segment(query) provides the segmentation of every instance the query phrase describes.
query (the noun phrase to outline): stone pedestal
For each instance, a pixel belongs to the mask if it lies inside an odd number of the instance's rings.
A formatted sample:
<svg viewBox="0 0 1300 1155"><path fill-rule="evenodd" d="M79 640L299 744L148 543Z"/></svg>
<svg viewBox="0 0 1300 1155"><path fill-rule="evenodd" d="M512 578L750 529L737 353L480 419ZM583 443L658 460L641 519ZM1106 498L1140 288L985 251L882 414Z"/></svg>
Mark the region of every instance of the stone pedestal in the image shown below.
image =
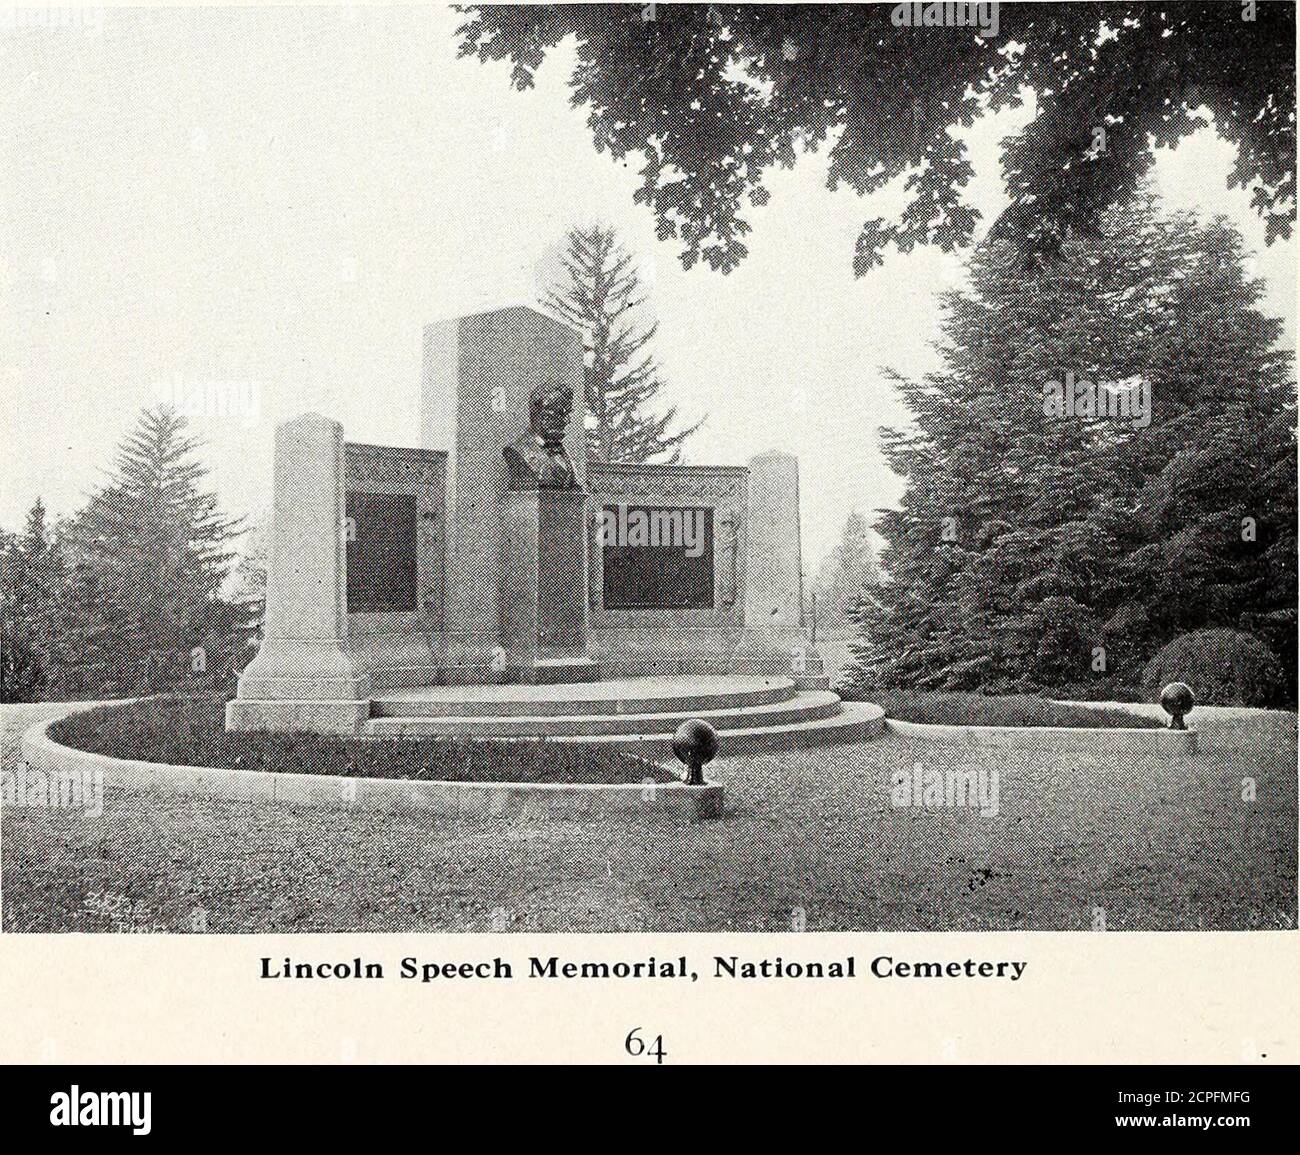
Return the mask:
<svg viewBox="0 0 1300 1155"><path fill-rule="evenodd" d="M575 489L544 489L528 491L506 491L502 513L502 572L500 602L500 636L510 674L524 682L579 681L596 678L598 672L588 653L588 569L586 519L587 492Z"/></svg>
<svg viewBox="0 0 1300 1155"><path fill-rule="evenodd" d="M510 519L502 519L509 491L503 451L529 429L529 392L541 381L567 382L580 402L574 406L564 444L580 486L585 486L586 456L583 422L583 354L580 336L570 328L529 308L519 306L428 325L424 335L421 435L423 448L448 450L446 587L443 622L451 680L495 681L493 656L500 644L503 566L508 555L501 538Z"/></svg>
<svg viewBox="0 0 1300 1155"><path fill-rule="evenodd" d="M347 653L346 564L344 533L344 456L342 426L313 413L279 425L275 435L274 496L270 542L264 639L260 651L239 676L237 698L226 706L228 729L298 728L349 733L359 730L369 715L370 680Z"/></svg>

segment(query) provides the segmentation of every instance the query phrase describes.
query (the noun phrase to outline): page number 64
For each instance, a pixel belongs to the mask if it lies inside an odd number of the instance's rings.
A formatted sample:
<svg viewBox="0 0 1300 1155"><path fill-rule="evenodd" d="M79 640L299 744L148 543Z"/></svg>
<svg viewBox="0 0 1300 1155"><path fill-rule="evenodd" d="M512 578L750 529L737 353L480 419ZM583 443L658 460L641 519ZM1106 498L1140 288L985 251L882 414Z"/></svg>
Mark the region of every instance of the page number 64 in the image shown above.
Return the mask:
<svg viewBox="0 0 1300 1155"><path fill-rule="evenodd" d="M662 1036L658 1035L648 1042L640 1035L641 1027L633 1029L628 1035L624 1044L626 1052L633 1057L644 1057L653 1058L658 1065L662 1065L667 1054L664 1049Z"/></svg>

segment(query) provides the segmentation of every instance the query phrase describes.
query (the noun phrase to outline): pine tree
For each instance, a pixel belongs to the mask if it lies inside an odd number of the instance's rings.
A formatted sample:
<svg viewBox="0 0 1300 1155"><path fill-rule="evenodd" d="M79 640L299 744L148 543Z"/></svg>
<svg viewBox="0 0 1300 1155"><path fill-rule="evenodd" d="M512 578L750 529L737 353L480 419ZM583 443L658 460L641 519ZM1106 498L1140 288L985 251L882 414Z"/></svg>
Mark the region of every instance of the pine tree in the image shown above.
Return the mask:
<svg viewBox="0 0 1300 1155"><path fill-rule="evenodd" d="M20 535L5 534L0 542L0 701L23 701L36 699L47 687L62 658L60 619L64 579L61 551L50 532L43 503L38 497L28 514L24 530Z"/></svg>
<svg viewBox="0 0 1300 1155"><path fill-rule="evenodd" d="M184 683L192 670L191 655L202 649L200 666L225 669L238 651L242 626L220 595L234 556L228 544L242 532L241 522L221 516L215 495L200 490L208 469L192 456L201 443L185 434L186 420L167 405L146 411L118 451L115 473L68 526L65 543L75 563L71 615L86 663L104 668L108 678L123 689L151 690Z"/></svg>
<svg viewBox="0 0 1300 1155"><path fill-rule="evenodd" d="M848 516L839 542L825 559L813 586L816 598L818 624L828 629L842 629L850 620L849 615L879 578L867 520L860 512L855 511Z"/></svg>
<svg viewBox="0 0 1300 1155"><path fill-rule="evenodd" d="M657 323L642 326L636 318L645 301L632 256L621 246L613 229L595 225L588 228L574 227L567 233L561 262L566 274L544 292L544 305L582 332L586 355L585 390L588 418L588 456L594 461L627 463L678 462L683 443L703 422L672 433L678 407L670 406L657 416L650 410L663 386L659 368L647 348L657 332Z"/></svg>
<svg viewBox="0 0 1300 1155"><path fill-rule="evenodd" d="M1068 238L1059 260L1027 269L1022 255L1001 241L981 246L971 261L971 292L946 297L944 368L919 382L897 379L915 425L883 436L886 459L908 481L901 507L883 514L877 526L887 543L880 560L889 578L855 615L861 630L847 682L997 690L1065 685L1103 674L1135 679L1144 660L1179 631L1215 624L1247 629L1252 611L1284 632L1295 605L1295 392L1288 355L1273 348L1280 329L1253 308L1260 289L1244 280L1239 237L1220 221L1204 227L1187 216L1163 217L1150 195L1105 214L1096 234ZM1151 424L1048 413L1047 386L1068 374L1101 386L1127 382L1150 385Z"/></svg>
<svg viewBox="0 0 1300 1155"><path fill-rule="evenodd" d="M1290 353L1276 349L1282 322L1262 315L1257 307L1264 286L1245 275L1241 236L1223 220L1218 219L1188 234L1195 247L1195 273L1178 281L1170 302L1179 323L1163 334L1154 352L1152 370L1156 420L1144 435L1116 448L1120 468L1132 478L1137 490L1131 511L1102 510L1118 542L1116 613L1131 613L1136 598L1140 600L1144 633L1162 644L1181 633L1214 627L1256 632L1279 653L1294 689L1297 587L1296 568L1296 396ZM1143 657L1160 647L1148 645Z"/></svg>

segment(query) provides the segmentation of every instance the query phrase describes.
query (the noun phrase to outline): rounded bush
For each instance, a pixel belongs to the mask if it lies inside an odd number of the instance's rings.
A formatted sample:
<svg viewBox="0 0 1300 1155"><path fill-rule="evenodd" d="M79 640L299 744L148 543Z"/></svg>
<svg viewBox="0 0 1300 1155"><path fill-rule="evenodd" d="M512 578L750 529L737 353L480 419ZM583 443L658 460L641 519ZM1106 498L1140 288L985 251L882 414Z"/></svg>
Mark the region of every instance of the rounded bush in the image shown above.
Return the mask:
<svg viewBox="0 0 1300 1155"><path fill-rule="evenodd" d="M1253 635L1239 631L1222 629L1200 631L1184 634L1172 640L1147 663L1143 676L1143 686L1157 692L1169 682L1183 682L1190 686L1198 703L1263 707L1283 704L1286 694L1284 672L1278 659L1266 645Z"/></svg>

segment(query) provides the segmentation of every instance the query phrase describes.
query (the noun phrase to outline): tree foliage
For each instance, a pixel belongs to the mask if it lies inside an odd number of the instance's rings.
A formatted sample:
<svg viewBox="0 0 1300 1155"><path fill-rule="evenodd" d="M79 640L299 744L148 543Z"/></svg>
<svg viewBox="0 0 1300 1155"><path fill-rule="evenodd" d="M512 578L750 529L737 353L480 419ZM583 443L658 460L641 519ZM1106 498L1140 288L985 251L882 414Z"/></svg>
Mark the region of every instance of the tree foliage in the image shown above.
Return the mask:
<svg viewBox="0 0 1300 1155"><path fill-rule="evenodd" d="M585 394L588 419L587 444L589 457L595 461L630 463L673 463L679 460L683 443L703 422L672 432L678 408L671 405L657 415L651 410L663 385L658 365L647 350L657 331L657 324L639 324L638 314L645 301L633 257L621 246L613 229L594 225L569 229L561 259L564 275L544 293L545 306L582 332L585 349Z"/></svg>
<svg viewBox="0 0 1300 1155"><path fill-rule="evenodd" d="M1067 235L1096 230L1102 212L1133 194L1153 161L1153 145L1174 145L1205 123L1201 109L1238 152L1230 186L1248 187L1271 240L1289 235L1295 212L1295 9L1290 3L1073 3L1000 4L998 35L981 37L973 27L897 27L893 5L473 5L460 31L460 55L511 63L511 84L527 90L547 55L568 37L576 43L577 62L569 81L573 108L586 109L595 147L619 161L640 155L642 182L634 198L655 213L660 239L677 239L685 268L701 260L725 274L746 256L746 207L765 204L770 169L793 166L800 154L827 150L827 186L846 185L862 196L903 177L910 200L898 220L867 220L857 241L853 267L859 275L880 263L884 251L933 244L945 251L971 243L980 214L961 197L973 174L964 143L953 133L987 111L1035 102L1036 116L1003 146L1003 173L1011 201L993 231L1031 257L1058 251Z"/></svg>
<svg viewBox="0 0 1300 1155"><path fill-rule="evenodd" d="M1150 661L1143 672L1143 685L1155 693L1175 680L1190 684L1198 702L1204 704L1275 707L1286 703L1288 682L1281 663L1268 646L1249 633L1230 630L1206 630L1179 635L1160 650Z"/></svg>
<svg viewBox="0 0 1300 1155"><path fill-rule="evenodd" d="M1104 674L1136 681L1142 663L1175 634L1209 626L1250 629L1260 615L1294 635L1296 595L1295 391L1289 353L1275 349L1281 326L1255 308L1262 286L1245 278L1240 238L1225 222L1162 216L1149 196L1129 205L1103 214L1097 234L1067 239L1059 262L1027 274L1011 242L994 240L977 248L971 263L972 292L946 295L944 366L920 381L895 378L915 424L882 434L886 457L907 483L900 509L883 512L877 527L887 542L880 561L889 579L861 609L853 680L890 685L1000 689L1058 686ZM1149 386L1149 422L1049 412L1046 396L1062 380L1099 387Z"/></svg>
<svg viewBox="0 0 1300 1155"><path fill-rule="evenodd" d="M0 534L0 701L29 701L45 688L50 668L61 652L64 565L60 546L48 524L44 503L38 498L29 511L22 534Z"/></svg>
<svg viewBox="0 0 1300 1155"><path fill-rule="evenodd" d="M233 600L245 607L255 633L260 636L264 623L268 576L270 524L269 512L265 512L254 519L247 532L240 555L233 571L234 585Z"/></svg>
<svg viewBox="0 0 1300 1155"><path fill-rule="evenodd" d="M241 524L220 514L215 496L201 486L208 470L195 456L199 442L185 434L185 419L166 406L145 412L119 449L113 472L80 512L52 533L45 525L43 506L36 502L23 535L4 541L5 698L134 694L185 685L213 685L243 661L252 624L248 607L221 594L234 557L229 545L241 531Z"/></svg>
<svg viewBox="0 0 1300 1155"><path fill-rule="evenodd" d="M818 624L829 629L841 629L850 622L850 615L879 579L867 518L855 510L847 519L839 542L825 559L813 584Z"/></svg>

